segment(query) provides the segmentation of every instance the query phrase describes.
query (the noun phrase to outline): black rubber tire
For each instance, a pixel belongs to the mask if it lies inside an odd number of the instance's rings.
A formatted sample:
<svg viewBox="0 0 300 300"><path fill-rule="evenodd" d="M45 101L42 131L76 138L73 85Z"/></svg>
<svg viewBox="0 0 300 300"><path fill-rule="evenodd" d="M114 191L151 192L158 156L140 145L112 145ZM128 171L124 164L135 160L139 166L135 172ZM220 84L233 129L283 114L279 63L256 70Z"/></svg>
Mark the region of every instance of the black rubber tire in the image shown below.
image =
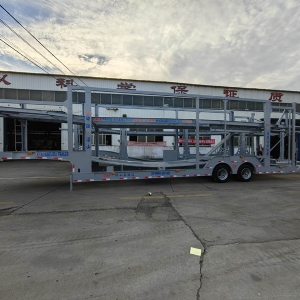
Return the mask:
<svg viewBox="0 0 300 300"><path fill-rule="evenodd" d="M249 164L245 164L240 166L237 172L237 179L242 182L249 182L252 178L253 173L253 169Z"/></svg>
<svg viewBox="0 0 300 300"><path fill-rule="evenodd" d="M228 181L230 174L230 170L228 166L224 164L218 164L214 169L212 175L213 180L218 183L224 183Z"/></svg>

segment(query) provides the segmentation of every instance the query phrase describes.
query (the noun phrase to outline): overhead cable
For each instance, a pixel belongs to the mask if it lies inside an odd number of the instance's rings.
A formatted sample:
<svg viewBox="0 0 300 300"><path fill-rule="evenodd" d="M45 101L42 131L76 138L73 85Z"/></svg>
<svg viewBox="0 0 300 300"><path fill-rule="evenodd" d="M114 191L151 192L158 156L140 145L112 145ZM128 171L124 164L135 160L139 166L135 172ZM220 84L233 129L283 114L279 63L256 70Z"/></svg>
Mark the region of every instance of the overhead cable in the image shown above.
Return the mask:
<svg viewBox="0 0 300 300"><path fill-rule="evenodd" d="M1 5L0 6L11 18L13 18L30 36L32 37L47 51L58 61L73 75L76 76L78 76L73 72L59 59L47 48L29 31L13 16ZM84 81L79 78L78 78L83 84L87 86L87 85ZM62 73L64 73L63 71Z"/></svg>

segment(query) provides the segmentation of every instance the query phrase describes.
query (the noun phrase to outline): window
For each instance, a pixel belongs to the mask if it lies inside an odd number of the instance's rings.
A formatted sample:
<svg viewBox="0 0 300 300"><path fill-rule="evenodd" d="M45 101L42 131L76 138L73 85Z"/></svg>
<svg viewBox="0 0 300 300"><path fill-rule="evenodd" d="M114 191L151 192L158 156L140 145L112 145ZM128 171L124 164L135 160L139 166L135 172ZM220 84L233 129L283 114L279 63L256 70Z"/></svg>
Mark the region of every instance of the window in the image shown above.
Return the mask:
<svg viewBox="0 0 300 300"><path fill-rule="evenodd" d="M85 103L85 93L83 92L78 92L78 97L77 95L78 99L77 97L78 100L78 103Z"/></svg>
<svg viewBox="0 0 300 300"><path fill-rule="evenodd" d="M123 105L132 105L132 96L130 95L123 95Z"/></svg>
<svg viewBox="0 0 300 300"><path fill-rule="evenodd" d="M100 104L100 94L98 93L91 93L91 103L96 104Z"/></svg>
<svg viewBox="0 0 300 300"><path fill-rule="evenodd" d="M200 108L207 109L211 109L211 99L202 99L204 100L200 100ZM202 108L201 105L201 101L202 103Z"/></svg>
<svg viewBox="0 0 300 300"><path fill-rule="evenodd" d="M143 104L143 96L135 95L133 97L132 95L133 101L133 105L140 106L144 105ZM124 102L124 99L123 100Z"/></svg>
<svg viewBox="0 0 300 300"><path fill-rule="evenodd" d="M174 106L173 102L173 98L165 97L164 100L164 106L167 107L173 107Z"/></svg>
<svg viewBox="0 0 300 300"><path fill-rule="evenodd" d="M154 103L153 96L144 96L144 106L152 106L154 105L153 101Z"/></svg>
<svg viewBox="0 0 300 300"><path fill-rule="evenodd" d="M255 102L253 101L248 101L246 102L247 104L247 109L250 110L255 110Z"/></svg>
<svg viewBox="0 0 300 300"><path fill-rule="evenodd" d="M54 101L55 95L53 91L43 91L42 96L42 100L45 101Z"/></svg>
<svg viewBox="0 0 300 300"><path fill-rule="evenodd" d="M78 92L72 92L72 102L74 103L78 103Z"/></svg>
<svg viewBox="0 0 300 300"><path fill-rule="evenodd" d="M161 106L162 108L163 104L163 97L154 97L154 106Z"/></svg>
<svg viewBox="0 0 300 300"><path fill-rule="evenodd" d="M184 100L183 98L182 98L174 98L174 107L178 107L181 108L185 106L183 106Z"/></svg>
<svg viewBox="0 0 300 300"><path fill-rule="evenodd" d="M29 100L29 90L19 89L18 92L18 100Z"/></svg>
<svg viewBox="0 0 300 300"><path fill-rule="evenodd" d="M216 99L212 99L212 109L223 109L224 107L223 101Z"/></svg>
<svg viewBox="0 0 300 300"><path fill-rule="evenodd" d="M230 100L229 102L228 100L227 108L233 110L238 110L239 108L239 102L241 101L234 100Z"/></svg>
<svg viewBox="0 0 300 300"><path fill-rule="evenodd" d="M103 145L107 146L111 146L112 144L112 137L111 135L107 135L105 134L99 133L99 146L103 146ZM95 134L94 133L91 135L92 143L90 144L95 145L96 143Z"/></svg>
<svg viewBox="0 0 300 300"><path fill-rule="evenodd" d="M55 91L55 102L64 102L67 98L67 92L57 91Z"/></svg>
<svg viewBox="0 0 300 300"><path fill-rule="evenodd" d="M4 89L4 99L17 99L17 90L15 89Z"/></svg>
<svg viewBox="0 0 300 300"><path fill-rule="evenodd" d="M196 107L195 100L196 99L187 98L182 100L184 101L184 108L194 108Z"/></svg>
<svg viewBox="0 0 300 300"><path fill-rule="evenodd" d="M42 101L42 91L38 90L30 90L30 100L41 101Z"/></svg>
<svg viewBox="0 0 300 300"><path fill-rule="evenodd" d="M121 101L121 95L117 94L113 94L112 97L112 104L118 104L118 105L122 104Z"/></svg>
<svg viewBox="0 0 300 300"><path fill-rule="evenodd" d="M146 135L146 133L142 135L133 135L129 136L129 141L133 141L143 143L158 142L162 142L163 140L163 136L161 135L155 135L155 133L154 133L150 135ZM148 129L144 129L144 132L160 132L163 130L159 129L155 129L149 128ZM135 129L130 129L130 131L138 131Z"/></svg>
<svg viewBox="0 0 300 300"><path fill-rule="evenodd" d="M101 104L109 104L107 105L111 104L111 94L101 94Z"/></svg>

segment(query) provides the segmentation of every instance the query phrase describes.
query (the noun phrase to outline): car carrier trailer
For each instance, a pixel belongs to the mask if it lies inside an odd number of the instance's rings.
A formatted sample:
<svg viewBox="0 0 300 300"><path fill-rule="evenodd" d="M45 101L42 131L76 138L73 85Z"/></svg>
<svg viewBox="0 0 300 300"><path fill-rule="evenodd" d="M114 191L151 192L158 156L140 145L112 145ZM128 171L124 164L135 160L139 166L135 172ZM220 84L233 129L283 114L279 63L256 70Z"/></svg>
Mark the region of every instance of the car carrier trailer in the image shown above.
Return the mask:
<svg viewBox="0 0 300 300"><path fill-rule="evenodd" d="M0 152L0 160L4 161L19 159L44 159L69 161L72 165L72 172L70 176L70 187L72 191L73 183L99 181L150 179L151 178L169 178L211 176L215 182L225 183L231 175L244 182L250 181L254 174L279 174L296 172L298 168L296 161L296 102L289 105L273 103L267 100L249 99L238 98L239 101L253 101L263 103L263 118L256 119L255 112L248 111L242 116L237 116L238 111L227 110L227 102L236 98L186 94L178 94L84 87L76 86L68 86L67 99L64 103L12 100L0 100L0 116L6 118L14 118L22 122L29 120L62 123L67 123L67 131L68 149L59 151L31 150L26 150L26 127L22 133L22 151L8 151ZM154 112L151 118L128 117L124 115L120 117L108 117L99 115L99 108L114 109L115 105L93 104L91 100L94 93L111 94L188 98L195 100L195 109L189 109L191 118L179 118L180 111L184 108L148 108L154 111L156 109L174 112L174 118L157 118ZM145 134L145 128L155 128L155 135L174 136L174 150L164 150L162 159L144 159L127 156L127 137L132 129L136 130L136 134ZM95 133L95 145L94 150L91 144L92 133L109 132L119 135L120 152L99 151L99 135ZM219 137L219 142L206 153L201 153L199 143L199 136ZM222 109L216 110L204 110L199 108L199 101L203 99L220 100L223 105ZM80 113L74 111L71 94L75 91L84 93L84 100ZM188 143L188 137L191 130L196 137L195 154L191 154ZM274 159L271 154L274 147L280 147L279 157ZM271 145L271 139L275 135L280 138L276 145ZM57 106L58 109L50 111L42 108L48 105ZM78 141L79 132L83 136L81 146ZM183 148L183 153L179 153L179 138ZM256 148L261 145L261 154ZM136 109L146 109L144 106ZM233 144L237 139L238 145Z"/></svg>

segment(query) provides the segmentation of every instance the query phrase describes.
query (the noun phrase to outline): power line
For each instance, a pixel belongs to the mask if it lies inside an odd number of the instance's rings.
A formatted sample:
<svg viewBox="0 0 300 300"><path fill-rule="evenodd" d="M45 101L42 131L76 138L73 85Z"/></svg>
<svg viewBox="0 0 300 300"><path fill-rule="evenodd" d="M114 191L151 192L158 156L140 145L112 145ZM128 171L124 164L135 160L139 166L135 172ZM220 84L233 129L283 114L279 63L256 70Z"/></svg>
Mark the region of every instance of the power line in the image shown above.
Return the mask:
<svg viewBox="0 0 300 300"><path fill-rule="evenodd" d="M80 81L86 86L88 86L82 79L78 78L76 74L72 71L60 60L49 50L30 32L14 17L1 5L0 6L11 18L12 18L32 37L48 52L59 62L72 74L77 77L79 81ZM56 67L59 71L65 75L63 71L61 70L54 64L50 61L34 47L32 46L24 39L17 33L7 25L4 21L0 19L1 22L13 32L27 44L33 49L37 52L51 64ZM3 42L8 46L28 60L41 69L48 74L52 76L56 79L58 79L56 77L51 74L46 70L43 67L39 66L39 63L35 63L33 60L28 58L11 46L1 39L0 40ZM95 97L92 93L91 95L93 99ZM74 79L73 81L77 84L77 83Z"/></svg>
<svg viewBox="0 0 300 300"><path fill-rule="evenodd" d="M27 41L13 29L6 23L1 19L0 20L1 24L2 23L11 31L16 35L23 41L31 48L36 52L39 54L52 65L56 68L62 73L64 74L65 73L61 70L47 58L39 51Z"/></svg>
<svg viewBox="0 0 300 300"><path fill-rule="evenodd" d="M26 55L24 55L24 53L27 54L26 53L17 46L11 41L7 38L1 34L0 33L0 37L8 43L9 43L12 49L16 51L16 49L26 57L26 59L28 58L32 61L36 63L36 65L38 65L42 68L41 64L34 59L30 56L28 54ZM46 70L46 67L45 68Z"/></svg>
<svg viewBox="0 0 300 300"><path fill-rule="evenodd" d="M49 50L30 32L14 17L1 5L0 6L11 18L13 18L30 36L32 37L46 50L58 61L72 74L75 76L77 75L73 72L60 60ZM78 78L83 84L87 86L87 85L84 81L79 78ZM63 71L62 73L64 73Z"/></svg>
<svg viewBox="0 0 300 300"><path fill-rule="evenodd" d="M13 47L0 38L0 42L1 41L11 48L23 57L35 65L39 68L43 70L45 72L51 75L47 70L40 66L32 60L27 57ZM54 78L56 79L55 76Z"/></svg>

